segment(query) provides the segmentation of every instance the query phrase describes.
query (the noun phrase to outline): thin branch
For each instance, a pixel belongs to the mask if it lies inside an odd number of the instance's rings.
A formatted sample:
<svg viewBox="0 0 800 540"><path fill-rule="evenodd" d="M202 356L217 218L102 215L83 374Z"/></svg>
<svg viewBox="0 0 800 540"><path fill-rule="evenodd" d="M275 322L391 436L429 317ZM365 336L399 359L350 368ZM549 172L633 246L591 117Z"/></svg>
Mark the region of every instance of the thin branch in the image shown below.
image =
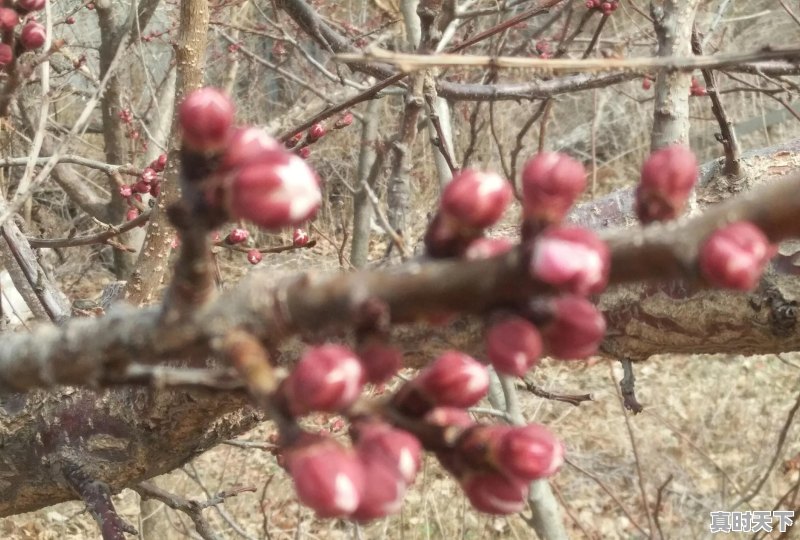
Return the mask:
<svg viewBox="0 0 800 540"><path fill-rule="evenodd" d="M26 238L32 248L60 248L81 246L105 243L110 239L127 231L143 225L149 220L150 212L148 209L134 219L116 226L106 225L106 230L92 235L78 236L55 239Z"/></svg>

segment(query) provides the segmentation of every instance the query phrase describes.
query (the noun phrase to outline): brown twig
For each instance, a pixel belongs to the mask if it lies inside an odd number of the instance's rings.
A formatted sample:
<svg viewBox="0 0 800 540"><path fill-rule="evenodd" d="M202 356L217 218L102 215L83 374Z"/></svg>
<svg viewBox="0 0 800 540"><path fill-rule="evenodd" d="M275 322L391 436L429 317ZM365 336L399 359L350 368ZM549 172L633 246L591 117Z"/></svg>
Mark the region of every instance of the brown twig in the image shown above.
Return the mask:
<svg viewBox="0 0 800 540"><path fill-rule="evenodd" d="M107 230L91 235L79 236L54 239L26 238L32 248L60 248L82 246L103 243L105 243L112 238L147 223L151 212L147 210L134 219L115 226L108 226Z"/></svg>
<svg viewBox="0 0 800 540"><path fill-rule="evenodd" d="M633 368L631 360L627 358L622 358L619 360L623 370L623 378L619 381L621 393L623 400L624 408L636 414L643 412L643 406L638 402L635 391L635 377L633 372Z"/></svg>
<svg viewBox="0 0 800 540"><path fill-rule="evenodd" d="M594 399L592 394L563 394L550 392L545 390L534 383L529 376L523 379L523 383L526 389L533 394L544 399L563 402L578 407L582 402L593 401Z"/></svg>

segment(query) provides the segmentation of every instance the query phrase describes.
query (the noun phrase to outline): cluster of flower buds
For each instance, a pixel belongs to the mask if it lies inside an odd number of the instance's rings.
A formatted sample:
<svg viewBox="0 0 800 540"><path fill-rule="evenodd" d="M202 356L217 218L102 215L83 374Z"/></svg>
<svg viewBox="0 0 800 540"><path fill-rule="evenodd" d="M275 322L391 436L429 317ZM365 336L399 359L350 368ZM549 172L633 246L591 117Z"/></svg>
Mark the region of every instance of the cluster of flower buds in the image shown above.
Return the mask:
<svg viewBox="0 0 800 540"><path fill-rule="evenodd" d="M548 40L543 38L536 42L535 47L536 52L540 58L544 59L548 59L553 57L553 53L551 45Z"/></svg>
<svg viewBox="0 0 800 540"><path fill-rule="evenodd" d="M13 5L0 5L0 32L4 38L0 44L0 69L13 63L15 57L24 52L38 49L44 45L47 35L45 27L35 20L33 13L44 9L45 0L19 0ZM25 22L16 37L15 30L21 22Z"/></svg>
<svg viewBox="0 0 800 540"><path fill-rule="evenodd" d="M610 15L619 8L619 0L587 0L585 4L587 9L601 11L605 15Z"/></svg>
<svg viewBox="0 0 800 540"><path fill-rule="evenodd" d="M700 84L700 82L694 77L692 77L689 92L690 96L701 97L706 96L708 92L706 87Z"/></svg>
<svg viewBox="0 0 800 540"><path fill-rule="evenodd" d="M328 134L328 128L324 122L316 122L310 126L306 132L299 132L288 138L284 144L287 149L294 149L301 158L306 159L310 156L310 146L320 140ZM332 123L332 129L337 130L343 129L351 125L354 120L353 112L345 111Z"/></svg>
<svg viewBox="0 0 800 540"><path fill-rule="evenodd" d="M226 95L214 88L203 88L192 93L181 103L178 114L183 140L183 151L216 158L219 164L210 175L204 175L202 190L209 208L230 220L248 220L263 228L274 229L297 225L314 217L321 203L320 179L304 160L287 150L263 130L254 126L234 127L234 105Z"/></svg>
<svg viewBox="0 0 800 540"><path fill-rule="evenodd" d="M119 186L119 194L122 198L127 200L129 207L126 216L129 221L139 216L139 210L134 202L143 203L142 196L148 194L154 197L158 197L161 189L161 180L158 174L163 172L166 167L167 162L167 158L166 154L161 154L146 167L142 171L139 176L137 182L131 185L125 184Z"/></svg>

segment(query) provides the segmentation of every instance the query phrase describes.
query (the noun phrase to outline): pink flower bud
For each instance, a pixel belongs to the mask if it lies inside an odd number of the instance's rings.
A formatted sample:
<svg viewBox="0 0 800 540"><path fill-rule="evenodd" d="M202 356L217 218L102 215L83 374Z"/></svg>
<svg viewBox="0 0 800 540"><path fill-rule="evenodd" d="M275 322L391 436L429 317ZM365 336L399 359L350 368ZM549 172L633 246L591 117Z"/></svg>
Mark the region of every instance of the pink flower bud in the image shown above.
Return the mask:
<svg viewBox="0 0 800 540"><path fill-rule="evenodd" d="M311 411L336 412L345 409L354 403L361 393L364 382L364 371L358 358L348 347L332 344L327 344L307 350L285 382L285 395L294 415L301 415Z"/></svg>
<svg viewBox="0 0 800 540"><path fill-rule="evenodd" d="M307 232L300 228L296 228L293 233L293 245L301 247L307 245L309 242L309 237Z"/></svg>
<svg viewBox="0 0 800 540"><path fill-rule="evenodd" d="M457 173L445 188L442 196L441 205L442 211L466 226L479 229L487 227L495 223L505 211L513 195L512 190L508 182L497 174L468 169Z"/></svg>
<svg viewBox="0 0 800 540"><path fill-rule="evenodd" d="M263 257L261 253L258 249L252 249L247 252L247 259L250 264L255 265L262 261Z"/></svg>
<svg viewBox="0 0 800 540"><path fill-rule="evenodd" d="M610 270L610 253L607 245L590 230L576 227L554 227L546 230L536 240L530 264L530 270L533 277L560 289L580 295L592 294L601 292L607 284Z"/></svg>
<svg viewBox="0 0 800 540"><path fill-rule="evenodd" d="M157 172L161 172L165 169L167 162L167 154L160 154L150 165L151 168Z"/></svg>
<svg viewBox="0 0 800 540"><path fill-rule="evenodd" d="M138 209L133 207L127 210L126 215L126 221L131 221L137 218L140 214Z"/></svg>
<svg viewBox="0 0 800 540"><path fill-rule="evenodd" d="M313 143L317 141L327 134L327 130L323 124L318 122L312 125L308 130L306 139L308 143Z"/></svg>
<svg viewBox="0 0 800 540"><path fill-rule="evenodd" d="M605 319L598 309L586 299L578 296L566 295L552 299L553 318L549 323L541 327L541 332L547 353L552 356L563 359L581 359L595 354L605 335L606 327Z"/></svg>
<svg viewBox="0 0 800 540"><path fill-rule="evenodd" d="M538 154L525 163L522 174L523 208L526 216L538 219L546 223L555 224L561 221L586 187L586 171L581 163L565 154L550 152L544 152Z"/></svg>
<svg viewBox="0 0 800 540"><path fill-rule="evenodd" d="M234 106L230 99L219 90L211 87L207 87L192 91L180 105L178 116L182 130L184 144L195 151L205 152L222 150L227 144L234 115Z"/></svg>
<svg viewBox="0 0 800 540"><path fill-rule="evenodd" d="M691 150L683 146L675 145L663 148L652 153L645 162L642 169L640 182L636 190L635 201L636 214L641 222L645 224L657 221L673 219L680 215L698 178L698 167L696 159Z"/></svg>
<svg viewBox="0 0 800 540"><path fill-rule="evenodd" d="M257 162L267 151L276 150L281 148L280 144L263 129L254 127L235 128L230 138L220 164L220 168L225 169L233 169Z"/></svg>
<svg viewBox="0 0 800 540"><path fill-rule="evenodd" d="M301 158L305 160L309 157L311 152L310 147L306 146L306 147L301 148L297 151L297 155Z"/></svg>
<svg viewBox="0 0 800 540"><path fill-rule="evenodd" d="M539 332L533 324L520 317L510 317L493 325L488 331L486 337L486 349L489 360L499 373L522 377L538 362L542 352L542 342Z"/></svg>
<svg viewBox="0 0 800 540"><path fill-rule="evenodd" d="M354 452L343 447L331 439L321 438L315 442L289 449L286 458L287 469L294 482L296 493L301 502L315 511L320 518L346 517L357 509L361 501L365 485L365 473L363 465Z"/></svg>
<svg viewBox="0 0 800 540"><path fill-rule="evenodd" d="M437 405L459 407L468 407L474 405L487 394L489 383L489 375L485 366L469 356L458 351L447 351L437 358L431 365L424 369L412 383L416 386Z"/></svg>
<svg viewBox="0 0 800 540"><path fill-rule="evenodd" d="M17 0L16 5L18 9L24 12L40 11L44 8L46 0Z"/></svg>
<svg viewBox="0 0 800 540"><path fill-rule="evenodd" d="M226 243L233 245L241 243L246 241L249 237L249 230L242 228L233 228L229 233L226 239Z"/></svg>
<svg viewBox="0 0 800 540"><path fill-rule="evenodd" d="M119 195L123 198L128 198L131 196L133 192L131 186L126 184L122 184L124 185L119 186Z"/></svg>
<svg viewBox="0 0 800 540"><path fill-rule="evenodd" d="M9 31L14 29L19 22L19 17L16 11L12 9L8 8L0 8L0 30L5 31Z"/></svg>
<svg viewBox="0 0 800 540"><path fill-rule="evenodd" d="M750 222L739 221L731 224L717 230L711 234L701 247L699 255L700 270L707 281L717 287L745 291L753 290L757 286L766 265L776 251L762 231Z"/></svg>
<svg viewBox="0 0 800 540"><path fill-rule="evenodd" d="M158 177L157 172L153 169L147 166L143 171L140 177L141 181L148 183L155 181Z"/></svg>
<svg viewBox="0 0 800 540"><path fill-rule="evenodd" d="M151 185L150 193L152 197L157 197L160 195L161 189L161 183L156 181L154 181Z"/></svg>
<svg viewBox="0 0 800 540"><path fill-rule="evenodd" d="M528 486L524 483L510 479L500 473L478 472L467 475L461 482L461 486L472 506L479 511L490 514L503 515L517 513L525 509L528 492Z"/></svg>
<svg viewBox="0 0 800 540"><path fill-rule="evenodd" d="M151 192L150 191L151 185L145 182L140 180L133 186L133 191L143 194Z"/></svg>
<svg viewBox="0 0 800 540"><path fill-rule="evenodd" d="M302 133L296 133L285 142L285 147L289 149L294 148L302 139L303 134Z"/></svg>
<svg viewBox="0 0 800 540"><path fill-rule="evenodd" d="M305 161L289 152L281 149L264 151L257 160L237 170L226 190L226 205L231 218L248 220L264 228L278 228L297 224L310 219L316 214L322 199L318 177Z"/></svg>
<svg viewBox="0 0 800 540"><path fill-rule="evenodd" d="M374 455L364 456L359 452L366 479L360 503L357 509L352 513L351 517L360 522L365 522L395 513L400 510L407 487L400 474L388 463Z"/></svg>
<svg viewBox="0 0 800 540"><path fill-rule="evenodd" d="M387 381L393 377L399 370L402 366L403 356L401 351L378 340L371 340L366 343L361 345L358 350L358 355L361 360L365 373L367 381L375 384L379 384Z"/></svg>
<svg viewBox="0 0 800 540"><path fill-rule="evenodd" d="M20 42L25 50L34 50L40 48L45 43L46 37L46 30L43 25L35 21L31 20L25 24L20 33Z"/></svg>
<svg viewBox="0 0 800 540"><path fill-rule="evenodd" d="M409 433L381 422L370 422L359 425L357 429L358 436L356 450L363 459L375 459L381 461L398 473L404 482L410 485L414 480L420 467L422 448L418 439Z"/></svg>
<svg viewBox="0 0 800 540"><path fill-rule="evenodd" d="M3 67L13 62L14 58L13 50L10 46L4 43L0 43L0 67Z"/></svg>
<svg viewBox="0 0 800 540"><path fill-rule="evenodd" d="M513 243L509 240L505 238L478 238L470 243L463 256L468 260L475 260L486 259L504 254L511 250Z"/></svg>
<svg viewBox="0 0 800 540"><path fill-rule="evenodd" d="M646 77L642 80L642 89L645 90L650 90L652 85L652 80Z"/></svg>
<svg viewBox="0 0 800 540"><path fill-rule="evenodd" d="M342 116L337 119L334 125L334 129L341 129L349 126L354 122L354 117L351 112L347 111Z"/></svg>
<svg viewBox="0 0 800 540"><path fill-rule="evenodd" d="M70 25L75 24L76 20L73 16L70 16L65 19L65 23L68 25Z"/></svg>
<svg viewBox="0 0 800 540"><path fill-rule="evenodd" d="M525 481L530 481L551 476L560 468L564 461L564 448L562 443L548 430L543 425L531 424L523 427L514 427L502 436L497 449L495 460L502 471L513 478Z"/></svg>

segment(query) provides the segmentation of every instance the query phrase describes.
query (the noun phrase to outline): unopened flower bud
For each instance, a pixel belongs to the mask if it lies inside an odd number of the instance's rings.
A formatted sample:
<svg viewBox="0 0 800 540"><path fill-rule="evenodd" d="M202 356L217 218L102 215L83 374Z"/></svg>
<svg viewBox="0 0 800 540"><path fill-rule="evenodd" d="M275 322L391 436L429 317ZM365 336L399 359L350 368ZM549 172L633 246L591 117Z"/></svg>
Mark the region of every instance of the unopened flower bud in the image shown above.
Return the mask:
<svg viewBox="0 0 800 540"><path fill-rule="evenodd" d="M157 172L153 168L147 167L142 172L140 177L141 181L148 183L155 181L158 177Z"/></svg>
<svg viewBox="0 0 800 540"><path fill-rule="evenodd" d="M681 214L685 206L698 177L698 168L697 161L692 151L684 146L674 145L663 148L652 153L647 159L642 167L640 183L637 187L635 197L635 207L638 218L642 223L647 224L652 222L673 219Z"/></svg>
<svg viewBox="0 0 800 540"><path fill-rule="evenodd" d="M320 518L346 517L357 509L361 501L365 483L365 473L363 465L354 452L343 447L333 440L319 437L320 439L288 450L286 457L287 470L292 478L298 498L301 502L315 511Z"/></svg>
<svg viewBox="0 0 800 540"><path fill-rule="evenodd" d="M273 150L280 150L281 144L262 129L253 126L240 128L233 130L220 163L220 168L229 170L248 165L258 161L263 156L265 152Z"/></svg>
<svg viewBox="0 0 800 540"><path fill-rule="evenodd" d="M367 381L375 384L379 384L387 381L393 377L399 370L402 366L403 356L402 352L398 349L382 342L378 340L369 340L358 348L358 355L361 360L365 373Z"/></svg>
<svg viewBox="0 0 800 540"><path fill-rule="evenodd" d="M564 295L551 300L552 318L548 323L539 327L548 355L563 359L582 359L595 354L605 335L606 325L603 315L591 302L584 298L572 295Z"/></svg>
<svg viewBox="0 0 800 540"><path fill-rule="evenodd" d="M366 478L360 503L356 510L352 513L351 517L360 522L365 522L395 513L400 510L408 486L396 469L378 456L371 454L365 454L358 452Z"/></svg>
<svg viewBox="0 0 800 540"><path fill-rule="evenodd" d="M461 482L462 488L472 506L481 512L498 515L506 515L520 512L525 508L528 492L527 484L510 479L499 473L483 472L469 473Z"/></svg>
<svg viewBox="0 0 800 540"><path fill-rule="evenodd" d="M322 199L318 177L305 161L293 154L282 149L264 150L257 159L234 172L232 181L226 186L225 201L228 212L232 219L245 219L265 228L277 228L298 224L312 218L316 214Z"/></svg>
<svg viewBox="0 0 800 540"><path fill-rule="evenodd" d="M375 459L383 462L399 474L403 481L407 484L413 483L421 464L422 447L418 439L409 433L381 422L371 422L362 424L357 427L357 439L356 450L362 458Z"/></svg>
<svg viewBox="0 0 800 540"><path fill-rule="evenodd" d="M10 46L4 43L0 43L0 67L3 67L13 62L14 58L13 50Z"/></svg>
<svg viewBox="0 0 800 540"><path fill-rule="evenodd" d="M546 230L537 238L530 264L530 270L533 277L562 290L581 295L600 293L607 285L610 269L610 253L607 245L590 230L576 227L554 227Z"/></svg>
<svg viewBox="0 0 800 540"><path fill-rule="evenodd" d="M222 150L227 144L234 115L234 106L230 99L218 89L207 87L196 90L189 94L179 107L178 116L183 135L184 144L192 150L200 152L214 152Z"/></svg>
<svg viewBox="0 0 800 540"><path fill-rule="evenodd" d="M247 259L250 264L255 265L262 261L263 257L261 253L258 249L252 249L247 252Z"/></svg>
<svg viewBox="0 0 800 540"><path fill-rule="evenodd" d="M290 149L295 147L302 139L303 134L302 133L297 133L295 134L291 137L284 143L286 148Z"/></svg>
<svg viewBox="0 0 800 540"><path fill-rule="evenodd" d="M542 342L539 332L535 326L525 319L516 316L507 318L490 326L486 336L486 349L489 360L499 373L522 377L539 361L542 351Z"/></svg>
<svg viewBox="0 0 800 540"><path fill-rule="evenodd" d="M157 172L161 172L165 169L167 162L167 154L161 154L150 164L150 168Z"/></svg>
<svg viewBox="0 0 800 540"><path fill-rule="evenodd" d="M468 260L475 260L486 259L504 254L511 250L513 243L509 240L505 238L479 238L474 240L469 244L464 253L464 257Z"/></svg>
<svg viewBox="0 0 800 540"><path fill-rule="evenodd" d="M504 213L513 195L511 187L505 179L494 173L468 169L457 173L445 188L442 195L441 206L443 212L465 226L478 229L484 228L494 224Z"/></svg>
<svg viewBox="0 0 800 540"><path fill-rule="evenodd" d="M469 356L458 351L446 351L441 355L429 366L422 371L411 383L416 386L439 406L468 407L474 405L487 394L489 383L489 375L485 366Z"/></svg>
<svg viewBox="0 0 800 540"><path fill-rule="evenodd" d="M17 13L14 9L8 8L0 8L0 30L5 32L13 30L19 22L19 17Z"/></svg>
<svg viewBox="0 0 800 540"><path fill-rule="evenodd" d="M297 155L301 158L305 160L306 159L310 156L311 151L310 147L306 146L306 147L301 148L297 151Z"/></svg>
<svg viewBox="0 0 800 540"><path fill-rule="evenodd" d="M31 20L25 24L20 33L20 42L25 50L34 50L40 48L45 43L46 37L46 30L43 25L35 21Z"/></svg>
<svg viewBox="0 0 800 540"><path fill-rule="evenodd" d="M354 117L351 112L347 111L340 117L336 121L334 125L334 129L341 129L349 126L354 122Z"/></svg>
<svg viewBox="0 0 800 540"><path fill-rule="evenodd" d="M318 122L312 125L309 129L307 133L306 139L308 143L313 143L317 141L323 137L327 134L327 130L323 124Z"/></svg>
<svg viewBox="0 0 800 540"><path fill-rule="evenodd" d="M246 241L249 237L249 230L242 228L235 228L231 230L226 238L226 243L233 245L241 243Z"/></svg>
<svg viewBox="0 0 800 540"><path fill-rule="evenodd" d="M127 210L126 215L126 221L131 221L137 218L140 214L139 210L137 208L133 207Z"/></svg>
<svg viewBox="0 0 800 540"><path fill-rule="evenodd" d="M287 402L293 414L300 415L313 411L337 412L351 406L360 395L364 382L364 372L360 361L349 348L334 344L328 344L308 349L285 381L285 391Z"/></svg>
<svg viewBox="0 0 800 540"><path fill-rule="evenodd" d="M300 228L298 228L293 231L293 245L300 247L304 246L308 244L310 239L307 232Z"/></svg>
<svg viewBox="0 0 800 540"><path fill-rule="evenodd" d="M120 186L119 187L119 193L120 197L125 198L130 198L133 192L131 185L124 184Z"/></svg>
<svg viewBox="0 0 800 540"><path fill-rule="evenodd" d="M139 180L133 187L133 191L137 192L142 194L149 193L151 189L151 185L149 183Z"/></svg>
<svg viewBox="0 0 800 540"><path fill-rule="evenodd" d="M545 224L553 224L561 222L569 210L586 187L586 172L582 164L566 154L551 152L544 152L538 154L525 163L522 174L523 209L526 217L535 219Z"/></svg>
<svg viewBox="0 0 800 540"><path fill-rule="evenodd" d="M700 270L707 281L716 287L747 291L755 289L767 264L776 251L762 231L750 222L739 221L728 225L713 232L702 245L699 255Z"/></svg>
<svg viewBox="0 0 800 540"><path fill-rule="evenodd" d="M502 436L497 448L495 459L498 465L507 475L519 480L530 481L551 476L560 468L564 461L564 446L546 427L536 424L531 424L523 427L514 427Z"/></svg>

